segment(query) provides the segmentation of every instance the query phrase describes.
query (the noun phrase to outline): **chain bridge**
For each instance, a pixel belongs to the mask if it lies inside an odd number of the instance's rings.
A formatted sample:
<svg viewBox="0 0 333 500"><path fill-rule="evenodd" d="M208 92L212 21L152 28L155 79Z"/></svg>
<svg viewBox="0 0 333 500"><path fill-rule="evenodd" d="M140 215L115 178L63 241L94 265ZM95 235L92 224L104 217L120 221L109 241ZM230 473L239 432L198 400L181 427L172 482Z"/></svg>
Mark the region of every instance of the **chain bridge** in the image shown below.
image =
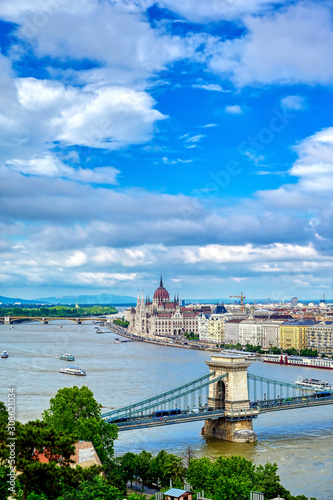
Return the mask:
<svg viewBox="0 0 333 500"><path fill-rule="evenodd" d="M30 321L37 321L47 325L50 321L67 320L74 322L77 324L81 324L82 322L89 321L97 321L101 323L106 323L107 319L104 317L93 316L77 317L51 317L53 316L46 317L38 316L34 317L30 316L4 316L0 318L0 322L6 325L10 325L10 324L23 322Z"/></svg>
<svg viewBox="0 0 333 500"><path fill-rule="evenodd" d="M251 365L242 356L221 356L213 355L210 361L206 362L210 369L208 373L196 379L168 391L136 403L104 413L102 417L109 423L114 423L119 427L119 431L123 431L197 421L206 421L202 430L204 435L235 442L256 442L256 435L253 431L252 421L262 413L303 408L314 406L333 404L333 391L324 391L313 388L308 388L284 381L269 378L248 373L247 368Z"/></svg>

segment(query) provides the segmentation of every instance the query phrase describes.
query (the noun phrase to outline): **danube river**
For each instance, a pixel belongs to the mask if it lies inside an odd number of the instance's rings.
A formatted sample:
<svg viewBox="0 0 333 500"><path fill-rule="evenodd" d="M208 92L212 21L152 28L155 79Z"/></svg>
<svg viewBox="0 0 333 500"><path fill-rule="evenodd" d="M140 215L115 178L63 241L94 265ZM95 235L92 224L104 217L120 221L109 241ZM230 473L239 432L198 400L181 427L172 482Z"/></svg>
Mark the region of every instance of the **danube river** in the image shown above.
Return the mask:
<svg viewBox="0 0 333 500"><path fill-rule="evenodd" d="M208 372L206 362L210 357L210 353L130 341L125 343L114 344L115 333L109 332L97 336L94 324L77 325L71 322L53 322L48 325L33 323L14 325L14 330L7 325L0 325L0 350L8 350L9 359L0 359L0 400L6 402L8 388L15 388L17 397L17 419L23 422L40 417L43 411L49 407L49 400L62 387L87 385L93 392L96 399L106 408L120 407L154 395L187 382ZM301 494L321 500L328 499L333 500L333 406L326 406L278 412L259 416L254 422L254 429L258 436L258 444L230 443L201 437L202 422L125 432L120 433L115 445L116 453L121 454L128 451L139 452L144 449L156 454L161 449L180 455L188 444L193 448L197 457L206 456L215 460L219 455L228 456L238 454L252 460L257 464L269 461L277 463L282 484L295 495ZM333 371L305 368L277 366L260 362L253 362L249 370L253 373L294 382L299 375L333 382ZM75 355L75 365L87 371L87 377L75 377L59 373L59 369L69 364L58 359L63 352Z"/></svg>

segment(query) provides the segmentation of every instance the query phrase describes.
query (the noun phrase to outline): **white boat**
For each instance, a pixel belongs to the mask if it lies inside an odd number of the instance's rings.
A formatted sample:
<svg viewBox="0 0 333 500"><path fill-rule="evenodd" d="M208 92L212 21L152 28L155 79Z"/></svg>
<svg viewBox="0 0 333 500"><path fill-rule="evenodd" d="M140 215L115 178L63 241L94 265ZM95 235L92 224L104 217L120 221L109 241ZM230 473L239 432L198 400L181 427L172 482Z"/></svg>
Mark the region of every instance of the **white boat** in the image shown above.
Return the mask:
<svg viewBox="0 0 333 500"><path fill-rule="evenodd" d="M97 329L96 332L98 334L102 334L105 332L99 329Z"/></svg>
<svg viewBox="0 0 333 500"><path fill-rule="evenodd" d="M8 358L8 356L9 356L7 351L3 351L1 355L1 358Z"/></svg>
<svg viewBox="0 0 333 500"><path fill-rule="evenodd" d="M305 387L317 389L322 390L333 390L333 384L329 383L330 382L323 381L316 379L310 379L299 376L295 382L295 384Z"/></svg>
<svg viewBox="0 0 333 500"><path fill-rule="evenodd" d="M120 338L115 338L114 341L115 344L118 344L122 342L118 339Z"/></svg>
<svg viewBox="0 0 333 500"><path fill-rule="evenodd" d="M10 329L16 329L12 326L10 326Z"/></svg>
<svg viewBox="0 0 333 500"><path fill-rule="evenodd" d="M80 368L78 367L70 366L65 367L67 368L63 368L58 371L61 373L63 373L72 375L85 376L86 374L86 372Z"/></svg>

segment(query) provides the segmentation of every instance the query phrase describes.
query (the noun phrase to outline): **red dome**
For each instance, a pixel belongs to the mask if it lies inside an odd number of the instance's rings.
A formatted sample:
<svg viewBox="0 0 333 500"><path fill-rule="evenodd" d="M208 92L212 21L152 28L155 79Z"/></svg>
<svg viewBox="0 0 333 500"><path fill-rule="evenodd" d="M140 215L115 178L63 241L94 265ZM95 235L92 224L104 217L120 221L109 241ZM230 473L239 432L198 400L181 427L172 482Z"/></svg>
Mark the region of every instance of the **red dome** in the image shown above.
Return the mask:
<svg viewBox="0 0 333 500"><path fill-rule="evenodd" d="M162 280L162 278L161 277L160 285L155 292L153 296L153 299L157 299L159 301L157 302L162 302L169 301L170 297L168 291L164 288Z"/></svg>

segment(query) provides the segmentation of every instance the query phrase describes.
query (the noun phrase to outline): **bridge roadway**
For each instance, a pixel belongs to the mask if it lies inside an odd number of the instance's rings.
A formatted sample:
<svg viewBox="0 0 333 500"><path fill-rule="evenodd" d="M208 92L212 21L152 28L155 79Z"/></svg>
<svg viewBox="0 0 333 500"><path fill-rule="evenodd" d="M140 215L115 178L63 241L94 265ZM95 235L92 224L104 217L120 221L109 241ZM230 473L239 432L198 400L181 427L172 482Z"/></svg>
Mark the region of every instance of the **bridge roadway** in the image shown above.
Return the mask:
<svg viewBox="0 0 333 500"><path fill-rule="evenodd" d="M178 415L171 415L159 417L150 416L134 417L129 417L118 422L114 420L106 418L106 422L114 423L119 427L119 431L135 430L137 429L184 423L224 417L229 421L255 418L260 414L269 412L302 408L306 408L314 406L333 404L333 393L331 396L323 397L306 396L281 400L263 400L250 403L250 410L239 410L233 414L229 412L226 416L224 409L210 409L194 413L190 411L183 411Z"/></svg>

